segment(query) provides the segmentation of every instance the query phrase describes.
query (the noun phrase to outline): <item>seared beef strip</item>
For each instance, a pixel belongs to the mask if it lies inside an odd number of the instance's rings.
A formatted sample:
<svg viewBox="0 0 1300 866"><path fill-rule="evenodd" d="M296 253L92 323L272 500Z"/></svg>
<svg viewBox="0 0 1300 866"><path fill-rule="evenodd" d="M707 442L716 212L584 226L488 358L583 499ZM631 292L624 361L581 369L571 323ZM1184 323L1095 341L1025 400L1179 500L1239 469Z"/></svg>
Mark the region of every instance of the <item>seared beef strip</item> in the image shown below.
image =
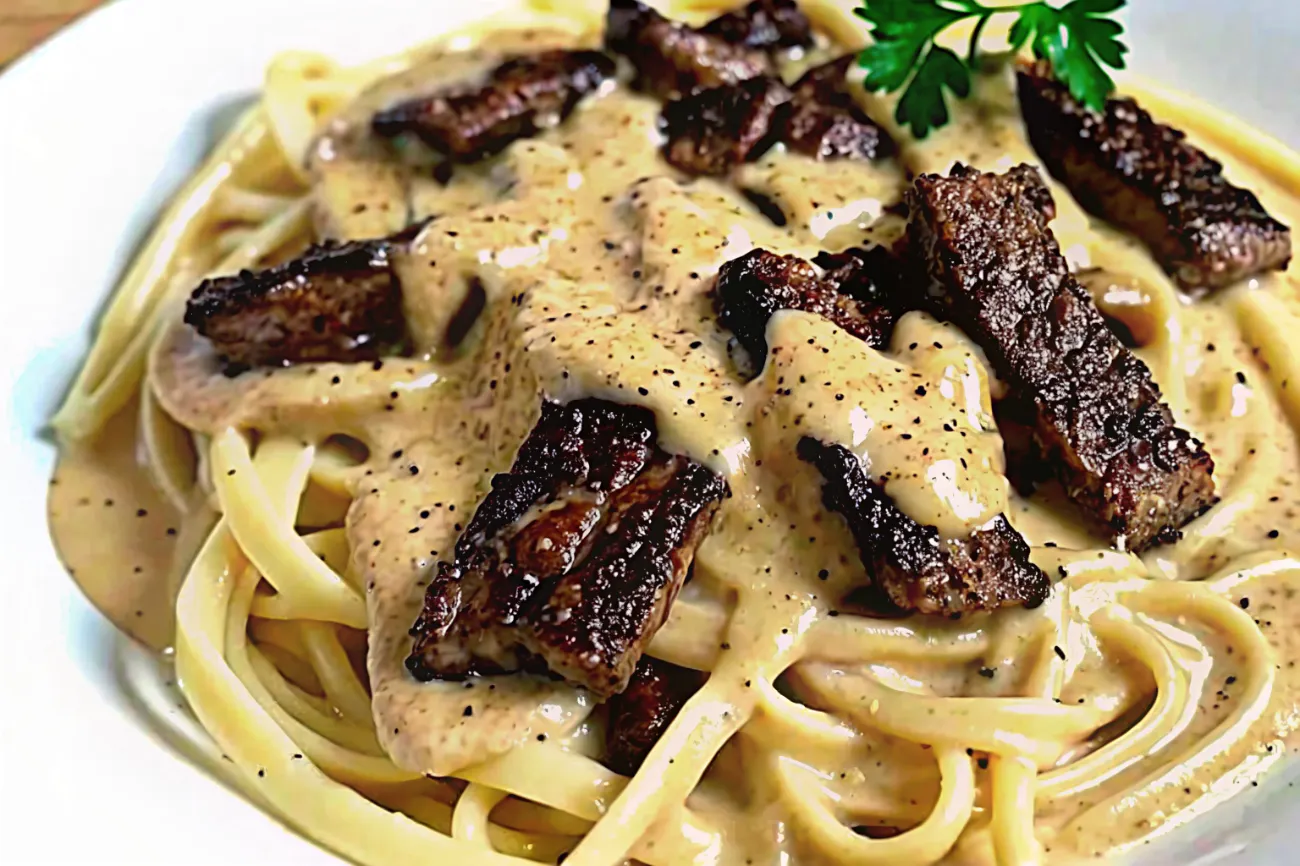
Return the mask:
<svg viewBox="0 0 1300 866"><path fill-rule="evenodd" d="M845 86L845 77L856 55L848 54L833 61L810 69L793 86L793 97L790 111L786 114L781 138L792 150L819 159L839 158L869 160L881 159L892 155L895 149L893 141L861 108Z"/></svg>
<svg viewBox="0 0 1300 866"><path fill-rule="evenodd" d="M818 262L828 269L822 274L807 261L792 255L781 256L763 249L756 249L720 267L715 286L715 300L719 324L731 331L749 356L754 375L761 371L767 357L766 326L772 315L780 309L797 309L823 316L850 333L878 349L887 342L895 320L894 314L885 306L871 268L860 258L850 255L821 255Z"/></svg>
<svg viewBox="0 0 1300 866"><path fill-rule="evenodd" d="M668 140L664 150L667 161L678 168L695 174L722 175L740 163L757 158L774 142L774 125L790 97L790 91L775 78L761 76L738 84L708 88L665 104L662 115Z"/></svg>
<svg viewBox="0 0 1300 866"><path fill-rule="evenodd" d="M635 86L664 99L678 98L704 88L741 82L772 71L771 59L762 50L732 43L719 35L708 34L667 18L638 0L611 0L607 16L605 42L610 50L627 56L636 70Z"/></svg>
<svg viewBox="0 0 1300 866"><path fill-rule="evenodd" d="M655 416L648 409L589 399L565 404L543 403L541 418L520 449L510 473L500 473L456 544L454 563L441 562L426 592L424 607L410 633L416 638L407 666L420 680L519 670L549 671L604 698L623 691L646 644L661 626L727 487L721 478L693 460L657 448Z"/></svg>
<svg viewBox="0 0 1300 866"><path fill-rule="evenodd" d="M1134 551L1179 537L1179 528L1214 502L1213 461L1199 442L1177 426L1146 366L1113 335L1085 289L1073 277L1047 224L1053 213L1050 194L1036 170L1024 165L997 176L957 165L948 177L921 175L909 193L911 250L926 265L935 284L927 295L934 309L961 327L983 347L995 369L1026 408L1032 403L1034 439L1045 462L1054 467L1070 498L1126 548Z"/></svg>
<svg viewBox="0 0 1300 866"><path fill-rule="evenodd" d="M308 362L368 360L393 349L404 340L405 328L400 287L390 261L390 241L365 241L313 246L302 257L274 268L203 280L188 300L184 321L212 341L230 376L250 367Z"/></svg>
<svg viewBox="0 0 1300 866"><path fill-rule="evenodd" d="M372 120L373 131L384 138L410 133L456 162L472 162L497 153L516 140L532 136L568 117L582 99L593 92L616 71L613 60L598 51L547 50L537 54L513 58L492 70L485 84L476 88L456 88L400 103L377 113Z"/></svg>
<svg viewBox="0 0 1300 866"><path fill-rule="evenodd" d="M1080 103L1054 77L1047 62L1023 63L1019 69L1019 98L1031 141L1050 172L1061 180L1084 207L1139 237L1185 289L1219 288L1259 273L1284 268L1292 253L1289 228L1269 215L1252 192L1233 185L1223 176L1221 164L1190 143L1181 131L1157 122L1132 99L1111 98L1101 113Z"/></svg>
<svg viewBox="0 0 1300 866"><path fill-rule="evenodd" d="M1051 586L1045 574L1028 560L1029 546L1002 514L964 539L943 539L935 527L922 525L904 514L868 475L859 459L845 447L804 436L797 447L800 458L815 466L824 477L823 498L827 508L840 514L848 524L873 584L900 608L921 613L950 615L1017 604L1034 607L1046 600Z"/></svg>
<svg viewBox="0 0 1300 866"><path fill-rule="evenodd" d="M893 140L862 111L844 85L844 77L854 56L848 55L808 71L790 90L773 77L759 76L740 83L706 88L667 103L662 111L668 141L664 152L669 163L690 173L721 175L742 162L758 158L779 138L793 150L820 160L841 158L870 160L886 157L894 152Z"/></svg>
<svg viewBox="0 0 1300 866"><path fill-rule="evenodd" d="M629 776L634 775L660 737L686 702L700 687L706 679L704 674L643 655L625 690L609 700L606 734L606 763L613 771Z"/></svg>
<svg viewBox="0 0 1300 866"><path fill-rule="evenodd" d="M752 48L769 50L783 48L808 47L812 45L812 33L810 21L793 0L754 0L742 8L720 15L700 28L701 33L719 37L727 42Z"/></svg>

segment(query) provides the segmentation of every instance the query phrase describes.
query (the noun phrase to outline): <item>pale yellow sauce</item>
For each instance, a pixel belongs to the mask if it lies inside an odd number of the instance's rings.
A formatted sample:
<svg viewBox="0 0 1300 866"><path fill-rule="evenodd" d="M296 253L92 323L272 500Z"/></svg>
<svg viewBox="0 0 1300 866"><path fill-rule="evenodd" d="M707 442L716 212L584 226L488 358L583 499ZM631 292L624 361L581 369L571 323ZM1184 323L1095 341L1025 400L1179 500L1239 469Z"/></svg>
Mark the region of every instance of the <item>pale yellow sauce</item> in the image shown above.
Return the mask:
<svg viewBox="0 0 1300 866"><path fill-rule="evenodd" d="M907 828L926 818L940 786L931 749L837 716L840 735L802 738L760 709L750 684L780 658L798 659L779 686L817 706L816 693L835 671L864 671L900 690L943 696L1026 695L1063 639L1061 703L1086 705L1103 718L1131 718L1151 699L1151 673L1078 627L1084 611L1120 577L1203 578L1248 553L1298 549L1296 405L1284 375L1294 351L1261 338L1250 295L1267 292L1300 327L1295 270L1186 304L1140 246L1087 218L1058 185L1055 231L1073 264L1106 270L1092 281L1103 309L1149 339L1140 351L1181 422L1203 439L1214 457L1221 504L1188 526L1184 540L1137 557L1107 551L1051 489L1026 501L1008 488L990 400L999 393L980 354L958 330L916 312L903 318L888 350L875 352L820 318L785 311L769 325L770 361L758 380L741 381L707 297L718 266L756 246L800 256L898 235L902 220L885 211L900 201L910 173L945 170L957 159L989 170L1032 161L1006 71L985 76L949 126L920 144L895 129L901 156L879 164L819 163L776 149L739 175L785 211L789 225L777 229L730 184L679 177L659 159L655 101L618 87L588 101L564 124L440 185L358 132L376 105L488 68L506 51L567 42L551 34L500 35L472 52L435 54L359 98L320 140L311 160L317 230L327 237L371 237L436 214L398 264L416 358L220 375L210 347L177 321L150 357L150 385L171 417L204 434L234 426L321 440L343 433L368 445L369 459L345 475L353 502L346 516L352 568L366 589L370 619L368 670L380 743L400 767L445 776L544 735L588 744L601 723L592 698L566 684L519 675L466 684L416 684L402 666L429 572L450 550L493 473L504 470L537 416L540 400L596 396L653 407L664 447L693 456L727 477L732 492L696 559L695 574L649 652L726 677L727 712L746 721L719 753L686 806L663 814L636 851L647 862L819 863L793 828L776 781L789 765L814 776L843 823ZM949 621L914 617L896 627L935 648L934 656L865 664L853 654L846 594L866 577L843 521L822 509L818 476L794 457L793 444L805 433L852 446L907 514L959 536L1005 511L1059 587L1045 606ZM1292 569L1235 586L1282 660L1267 714L1234 747L1109 810L1087 811L1169 764L1231 710L1239 660L1221 636L1190 621L1165 622L1197 686L1193 712L1159 754L1082 793L1038 800L1036 821L1050 861L1106 853L1228 794L1295 744L1300 571ZM89 448L64 451L49 501L52 529L65 561L90 598L127 632L158 648L168 643L173 514L152 490L131 453L135 430L132 406ZM1253 187L1273 214L1294 226L1300 216L1297 192L1268 182L1244 159L1226 154L1230 176ZM452 351L443 339L474 278L482 282L488 307L462 346ZM986 774L971 826L950 855L951 862L988 862ZM1063 746L1053 760L1075 760L1099 745L1085 740ZM890 107L870 99L873 116L887 119Z"/></svg>

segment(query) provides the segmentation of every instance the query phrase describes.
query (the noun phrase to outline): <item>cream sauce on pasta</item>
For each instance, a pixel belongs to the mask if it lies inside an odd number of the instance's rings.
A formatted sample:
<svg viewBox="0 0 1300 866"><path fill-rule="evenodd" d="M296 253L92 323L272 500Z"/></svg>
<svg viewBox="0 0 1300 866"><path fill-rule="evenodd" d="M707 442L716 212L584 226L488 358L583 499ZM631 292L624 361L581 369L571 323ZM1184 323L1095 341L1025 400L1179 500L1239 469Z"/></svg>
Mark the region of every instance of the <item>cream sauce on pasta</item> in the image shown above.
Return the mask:
<svg viewBox="0 0 1300 866"><path fill-rule="evenodd" d="M229 426L323 443L336 436L366 448L335 482L352 501L346 520L352 572L365 588L369 614L368 672L379 743L402 769L443 776L464 773L542 740L589 753L603 723L591 697L563 683L521 675L463 683L416 684L402 665L429 572L450 550L493 473L504 470L538 414L539 400L597 396L654 408L663 447L695 457L726 477L732 491L651 654L712 672L696 740L726 744L692 771L653 757L646 772L693 793L655 816L633 854L648 863L828 862L839 838L814 827L795 802L816 802L838 821L883 836L923 823L941 791L941 767L970 762L978 792L949 862L990 863L990 750L949 751L986 735L988 704L949 700L1031 697L1040 701L1024 752L1040 771L1035 826L1049 860L1104 854L1144 838L1226 797L1296 745L1300 684L1296 674L1300 535L1294 351L1280 339L1300 327L1296 269L1187 303L1139 245L1088 218L1057 184L1055 233L1105 311L1145 338L1140 350L1180 422L1207 442L1222 502L1188 526L1183 540L1136 557L1108 550L1050 488L1026 500L1009 488L990 404L999 391L979 350L958 330L918 312L902 318L889 348L876 352L816 316L783 311L769 325L770 360L757 380L741 381L707 295L719 265L756 247L805 256L896 236L903 223L893 213L911 174L946 170L956 159L991 171L1032 162L1006 68L987 73L947 127L920 143L895 128L899 158L875 164L820 163L776 149L739 173L739 182L778 205L789 222L778 229L733 185L678 176L658 157L657 103L618 86L584 103L566 123L440 183L417 152L399 161L362 131L377 105L487 68L505 52L574 41L558 34L498 35L470 49L434 52L363 94L328 127L309 158L316 230L327 237L368 238L432 216L399 265L415 356L362 365L321 364L223 377L207 343L174 321L150 353L148 381L162 408L185 427L213 436ZM906 513L955 537L1005 512L1057 586L1043 607L944 619L874 620L848 597L866 578L847 528L821 506L819 478L793 454L804 433L852 446ZM132 457L137 407L130 407L91 445L64 450L50 498L51 525L62 556L87 594L119 625L155 648L167 644L175 517ZM1182 676L1183 710L1165 721L1154 756L1110 761L1105 748L1170 694L1145 652ZM1147 580L1207 579L1263 632L1263 641L1243 647L1221 617L1163 591L1138 592ZM1272 181L1249 153L1219 151L1233 176L1286 223L1300 222L1300 189ZM480 285L486 310L459 347L446 344L451 318ZM1235 736L1213 735L1268 671L1276 677ZM864 98L878 120L892 113L883 100ZM1212 120L1183 117L1194 140ZM925 735L936 707L945 726ZM1132 637L1134 622L1160 646Z"/></svg>

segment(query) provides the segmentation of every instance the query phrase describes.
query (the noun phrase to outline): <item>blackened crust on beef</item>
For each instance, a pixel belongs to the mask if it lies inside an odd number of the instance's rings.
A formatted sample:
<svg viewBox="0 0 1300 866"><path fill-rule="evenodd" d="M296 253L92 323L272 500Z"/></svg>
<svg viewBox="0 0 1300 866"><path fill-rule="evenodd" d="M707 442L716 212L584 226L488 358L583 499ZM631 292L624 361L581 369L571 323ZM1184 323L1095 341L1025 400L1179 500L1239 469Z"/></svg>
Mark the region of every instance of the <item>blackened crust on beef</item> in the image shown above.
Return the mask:
<svg viewBox="0 0 1300 866"><path fill-rule="evenodd" d="M778 80L764 75L738 84L707 88L667 103L662 112L663 123L668 140L665 146L665 157L669 163L682 170L695 174L722 175L741 163L761 156L774 142L776 125L790 97L790 91Z"/></svg>
<svg viewBox="0 0 1300 866"><path fill-rule="evenodd" d="M1023 63L1019 70L1019 98L1031 141L1046 166L1086 208L1139 237L1185 289L1219 288L1265 271L1284 268L1291 255L1290 229L1266 213L1255 195L1226 181L1219 163L1187 141L1181 131L1155 121L1131 99L1111 99L1100 113L1080 103L1053 77L1048 63Z"/></svg>
<svg viewBox="0 0 1300 866"><path fill-rule="evenodd" d="M605 44L609 50L627 56L636 71L634 85L661 98L670 99L693 93L700 89L744 81L772 71L772 64L768 55L761 50L729 42L721 36L708 34L666 18L650 7L636 0L611 0L606 23Z"/></svg>
<svg viewBox="0 0 1300 866"><path fill-rule="evenodd" d="M455 89L399 103L374 115L371 128L379 135L390 138L408 132L456 162L473 162L499 152L514 141L532 136L566 118L584 97L596 91L616 70L612 59L598 51L549 50L541 53L513 58L494 68L481 88Z"/></svg>
<svg viewBox="0 0 1300 866"><path fill-rule="evenodd" d="M660 737L689 698L704 684L704 674L643 655L624 692L609 699L606 735L606 763L613 771L629 776L634 775Z"/></svg>
<svg viewBox="0 0 1300 866"><path fill-rule="evenodd" d="M212 342L230 376L252 367L328 361L346 362L372 359L394 349L404 340L405 330L400 287L390 262L391 244L385 240L315 245L298 259L269 269L204 280L188 299L184 321Z"/></svg>
<svg viewBox="0 0 1300 866"><path fill-rule="evenodd" d="M760 248L723 265L717 276L714 299L720 325L732 332L749 356L754 376L761 371L767 356L766 327L771 316L781 309L801 310L823 316L873 347L880 348L887 342L895 321L894 313L883 305L870 269L862 259L849 255L822 255L818 261L828 268L822 275L810 262L793 255L779 255Z"/></svg>
<svg viewBox="0 0 1300 866"><path fill-rule="evenodd" d="M521 448L510 472L498 475L456 545L454 563L442 562L426 592L424 607L411 632L416 641L406 666L420 679L447 678L520 670L548 671L605 698L623 690L645 646L663 622L727 487L722 479L698 463L657 448L654 414L648 410L591 399L566 404L544 403L540 420Z"/></svg>
<svg viewBox="0 0 1300 866"><path fill-rule="evenodd" d="M920 613L950 615L1020 604L1031 608L1043 603L1051 590L1047 576L1029 561L1029 546L1001 514L964 539L943 539L935 527L922 525L904 514L868 476L858 458L846 448L804 436L797 447L800 458L816 467L824 479L823 498L827 508L840 514L849 526L874 587L882 592L899 608Z"/></svg>
<svg viewBox="0 0 1300 866"><path fill-rule="evenodd" d="M845 77L855 56L850 54L809 70L793 86L793 97L790 110L786 115L782 138L792 150L817 159L849 159L874 160L891 156L895 150L893 140L862 109L845 86Z"/></svg>
<svg viewBox="0 0 1300 866"><path fill-rule="evenodd" d="M812 46L811 22L793 0L755 0L742 8L721 15L699 28L702 33L719 37L729 43L766 50Z"/></svg>
<svg viewBox="0 0 1300 866"><path fill-rule="evenodd" d="M923 174L908 195L911 212L909 235L912 253L925 263L934 282L928 297L932 308L964 329L984 349L998 373L1032 417L1033 436L1041 458L1054 468L1070 498L1127 549L1136 551L1178 537L1178 528L1214 503L1213 462L1200 443L1177 426L1146 366L1114 336L1087 292L1070 273L1048 225L1050 194L1035 169L1022 165L1002 175L986 174L958 165L947 178Z"/></svg>

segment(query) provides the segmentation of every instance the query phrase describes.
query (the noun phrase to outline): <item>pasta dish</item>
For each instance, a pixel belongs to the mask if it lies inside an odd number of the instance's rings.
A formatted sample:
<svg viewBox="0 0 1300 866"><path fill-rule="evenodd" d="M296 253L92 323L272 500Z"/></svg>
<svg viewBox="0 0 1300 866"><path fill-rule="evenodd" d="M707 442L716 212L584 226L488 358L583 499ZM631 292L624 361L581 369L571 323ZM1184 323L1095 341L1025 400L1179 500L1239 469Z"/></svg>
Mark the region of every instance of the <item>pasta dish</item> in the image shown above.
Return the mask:
<svg viewBox="0 0 1300 866"><path fill-rule="evenodd" d="M869 36L844 2L661 3L537 1L464 31L354 69L302 51L276 56L257 100L167 208L103 314L92 350L54 422L62 448L48 498L52 532L68 570L104 614L174 667L191 748L252 801L310 839L356 863L775 864L1059 864L1118 855L1191 820L1256 780L1300 743L1300 600L1300 387L1300 296L1288 229L1300 216L1300 156L1185 100L1137 87L1097 108L1081 103L1050 60L988 54L945 125L919 137L899 122L899 96L868 91L853 60Z"/></svg>

